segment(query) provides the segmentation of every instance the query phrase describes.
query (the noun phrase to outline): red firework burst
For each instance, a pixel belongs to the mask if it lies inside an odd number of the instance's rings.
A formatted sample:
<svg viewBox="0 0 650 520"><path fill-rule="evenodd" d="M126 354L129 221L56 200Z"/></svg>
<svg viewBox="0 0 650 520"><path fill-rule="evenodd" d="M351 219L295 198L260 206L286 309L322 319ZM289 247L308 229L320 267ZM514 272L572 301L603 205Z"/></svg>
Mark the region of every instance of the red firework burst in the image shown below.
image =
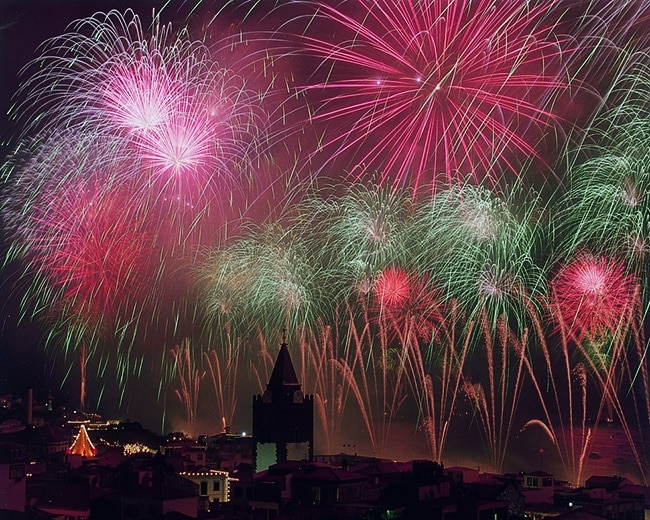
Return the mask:
<svg viewBox="0 0 650 520"><path fill-rule="evenodd" d="M374 292L379 308L389 310L397 310L408 300L411 295L411 281L409 275L402 269L394 267L388 267L376 277L374 285Z"/></svg>
<svg viewBox="0 0 650 520"><path fill-rule="evenodd" d="M619 327L625 324L632 305L635 291L635 283L633 277L627 274L623 263L610 258L598 257L584 253L560 268L551 285L553 308L559 313L558 320L566 328L568 333L581 341L584 337L597 338L607 334L614 334Z"/></svg>
<svg viewBox="0 0 650 520"><path fill-rule="evenodd" d="M443 319L438 291L430 286L426 277L418 278L397 267L388 267L377 276L374 283L375 311L394 328L398 334L404 331L407 325L414 327L413 331L417 336L426 340L430 340L432 332Z"/></svg>
<svg viewBox="0 0 650 520"><path fill-rule="evenodd" d="M99 191L88 184L64 187L59 193L50 194L49 198L42 197L27 220L27 239L32 262L44 284L35 284L33 291L50 295L51 305L62 309L63 313L94 323L107 317L114 317L118 307L138 293L142 286L142 278L146 263L147 246L151 240L142 223L131 217L128 199L120 192L111 190Z"/></svg>
<svg viewBox="0 0 650 520"><path fill-rule="evenodd" d="M492 0L432 1L408 0L359 0L357 11L343 10L319 1L318 14L328 25L328 34L335 28L337 36L335 42L303 34L301 42L307 53L322 60L321 68L326 78L309 83L304 89L316 96L323 94L311 120L328 124L324 145L333 160L342 155L352 156L352 175L356 178L379 169L395 185L416 187L431 182L443 170L451 181L466 177L471 171L476 178L486 175L495 183L502 170L518 173L518 159L537 157L536 148L531 143L556 124L559 120L551 111L552 99L566 84L562 71L563 42L554 34L555 24L550 16L553 2L504 2Z"/></svg>

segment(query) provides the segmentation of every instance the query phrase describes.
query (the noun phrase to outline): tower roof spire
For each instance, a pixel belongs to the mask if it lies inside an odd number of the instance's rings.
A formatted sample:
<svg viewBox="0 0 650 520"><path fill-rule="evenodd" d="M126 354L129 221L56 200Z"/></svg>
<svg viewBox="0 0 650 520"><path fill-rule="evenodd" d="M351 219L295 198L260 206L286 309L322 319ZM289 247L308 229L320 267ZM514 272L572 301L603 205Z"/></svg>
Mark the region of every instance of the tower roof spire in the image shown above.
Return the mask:
<svg viewBox="0 0 650 520"><path fill-rule="evenodd" d="M301 385L298 381L286 342L286 329L283 329L283 340L267 387L269 391L274 392L291 389L292 390L300 389Z"/></svg>

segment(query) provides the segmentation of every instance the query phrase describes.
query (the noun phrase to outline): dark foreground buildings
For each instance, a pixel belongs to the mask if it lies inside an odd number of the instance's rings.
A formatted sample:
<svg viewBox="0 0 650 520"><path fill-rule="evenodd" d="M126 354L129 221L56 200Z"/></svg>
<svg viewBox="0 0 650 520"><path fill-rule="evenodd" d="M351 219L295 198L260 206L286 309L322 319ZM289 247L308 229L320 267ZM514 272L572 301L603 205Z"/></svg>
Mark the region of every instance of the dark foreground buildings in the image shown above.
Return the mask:
<svg viewBox="0 0 650 520"><path fill-rule="evenodd" d="M491 475L472 468L450 467L430 460L394 461L348 454L314 455L313 399L302 393L286 344L282 344L265 393L253 398L253 437L224 432L194 440L175 433L159 439L136 423L105 422L96 417L66 418L52 414L16 427L16 419L0 433L0 520L129 520L242 519L379 520L402 519L487 520L564 518L587 520L597 518L642 520L650 501L648 489L621 477L595 476L587 480L584 487L575 490L555 481L553 475L540 471L507 475Z"/></svg>
<svg viewBox="0 0 650 520"><path fill-rule="evenodd" d="M253 463L255 472L268 469L271 465L289 460L314 460L313 396L303 394L294 369L286 342L282 342L268 385L263 394L253 397L252 420L253 450Z"/></svg>

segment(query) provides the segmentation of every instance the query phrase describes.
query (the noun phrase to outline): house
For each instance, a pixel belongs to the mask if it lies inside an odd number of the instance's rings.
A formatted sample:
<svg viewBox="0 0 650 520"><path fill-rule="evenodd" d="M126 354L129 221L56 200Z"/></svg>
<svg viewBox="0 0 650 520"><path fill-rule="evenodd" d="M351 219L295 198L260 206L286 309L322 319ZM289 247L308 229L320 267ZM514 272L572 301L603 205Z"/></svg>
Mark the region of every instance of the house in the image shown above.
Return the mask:
<svg viewBox="0 0 650 520"><path fill-rule="evenodd" d="M560 506L578 508L587 513L611 519L643 520L645 516L646 494L640 487L634 487L629 479L619 476L602 476L596 475L587 479L584 487L573 490L562 491L555 494L555 505Z"/></svg>
<svg viewBox="0 0 650 520"><path fill-rule="evenodd" d="M297 469L303 463L300 461L285 461L272 465L268 469L255 473L253 476L251 495L249 502L249 509L253 519L261 518L260 519L278 515L283 508L290 502L291 496L291 478L293 471Z"/></svg>
<svg viewBox="0 0 650 520"><path fill-rule="evenodd" d="M335 467L320 463L306 463L298 467L292 474L290 485L292 501L300 505L334 505L342 503L350 503L362 500L366 477L356 472Z"/></svg>
<svg viewBox="0 0 650 520"><path fill-rule="evenodd" d="M229 506L234 516L238 514L244 514L248 509L248 505L249 501L252 497L253 469L252 463L240 463L235 469L230 472L231 478L229 483L230 487L230 495Z"/></svg>
<svg viewBox="0 0 650 520"><path fill-rule="evenodd" d="M231 478L228 472L205 468L197 470L181 472L180 475L190 480L196 484L198 488L200 501L200 509L204 511L210 511L213 504L225 503L229 501L230 490L229 485Z"/></svg>
<svg viewBox="0 0 650 520"><path fill-rule="evenodd" d="M93 520L142 520L161 517L171 513L178 513L190 518L197 518L199 509L199 494L198 485L188 479L177 474L164 460L161 455L152 458L132 459L118 469L119 473L118 484L113 491L92 502L91 511Z"/></svg>
<svg viewBox="0 0 650 520"><path fill-rule="evenodd" d="M51 472L37 477L38 482L29 483L32 489L39 489L30 506L38 513L67 519L84 520L89 519L91 499L93 495L92 486L87 476L72 472L62 474Z"/></svg>
<svg viewBox="0 0 650 520"><path fill-rule="evenodd" d="M209 436L205 438L205 443L207 447L208 460L216 465L218 470L233 471L241 464L252 464L253 444L253 438L243 433L238 435L227 433L222 433L214 436Z"/></svg>
<svg viewBox="0 0 650 520"><path fill-rule="evenodd" d="M5 511L19 511L24 512L26 508L26 476L27 470L25 461L15 456L21 452L16 449L10 444L0 446L0 510Z"/></svg>
<svg viewBox="0 0 650 520"><path fill-rule="evenodd" d="M70 437L69 433L65 428L49 426L43 426L39 427L27 427L20 431L9 433L3 435L3 443L13 443L16 450L20 449L21 455L28 460L39 461L46 461L57 460L63 457L70 445Z"/></svg>
<svg viewBox="0 0 650 520"><path fill-rule="evenodd" d="M551 474L544 471L539 470L524 474L523 481L524 487L527 489L552 489L554 485L554 476Z"/></svg>
<svg viewBox="0 0 650 520"><path fill-rule="evenodd" d="M167 463L174 467L177 472L190 471L198 468L205 467L207 460L207 446L192 439L183 439L166 443L160 448L161 453L165 455Z"/></svg>

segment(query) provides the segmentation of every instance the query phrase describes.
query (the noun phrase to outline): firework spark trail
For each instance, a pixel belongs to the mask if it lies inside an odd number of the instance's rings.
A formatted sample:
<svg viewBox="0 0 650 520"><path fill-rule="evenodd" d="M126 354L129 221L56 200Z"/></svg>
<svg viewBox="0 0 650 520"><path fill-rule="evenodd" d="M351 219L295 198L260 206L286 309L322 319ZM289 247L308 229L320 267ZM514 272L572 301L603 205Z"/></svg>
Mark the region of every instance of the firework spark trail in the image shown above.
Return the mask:
<svg viewBox="0 0 650 520"><path fill-rule="evenodd" d="M594 133L593 138L602 144L583 148L581 153L587 153L591 157L570 171L569 188L560 203L560 217L562 236L566 237L562 248L571 255L581 248L588 248L596 253L624 255L624 259L636 272L643 273L647 268L648 244L650 240L647 222L650 214L650 164L644 151L650 141L650 120L635 118L630 121L616 122L616 118L623 116L619 113L609 115L602 123L608 126L607 131Z"/></svg>
<svg viewBox="0 0 650 520"><path fill-rule="evenodd" d="M553 313L563 331L563 341L569 341L580 353L586 367L599 387L601 398L599 407L598 418L607 410L607 420L611 420L612 411L619 418L638 464L641 469L641 463L631 435L629 425L618 396L625 366L629 360L625 354L625 340L630 330L632 306L635 299L628 280L614 276L615 282L612 286L612 276L603 278L603 273L600 269L596 285L604 284L607 288L603 288L609 295L620 289L619 294L628 293L624 297L625 301L616 301L619 306L616 316L609 314L601 308L609 305L612 301L598 296L596 302L587 301L586 306L591 308L589 313L602 316L598 320L589 319L586 323L582 320L566 321L566 308ZM583 287L574 289L577 293L582 294L581 301L575 312L576 316L581 313L582 300L594 299L594 294L584 295L584 291L579 290ZM594 281L590 276L588 290L593 291ZM610 264L614 272L621 265ZM592 265L603 267L601 262ZM576 337L576 327L580 336Z"/></svg>
<svg viewBox="0 0 650 520"><path fill-rule="evenodd" d="M174 365L180 385L180 389L176 389L175 393L185 409L187 423L190 437L194 437L195 431L195 423L197 419L199 392L201 382L207 373L196 368L190 346L190 342L187 338L181 345L176 345L170 352L174 360Z"/></svg>
<svg viewBox="0 0 650 520"><path fill-rule="evenodd" d="M542 406L544 419L531 419L523 426L523 430L532 425L540 426L546 433L557 449L568 479L576 485L582 482L585 461L595 431L601 422L606 407L613 409L620 421L636 462L644 480L646 478L640 456L632 438L630 426L616 391L612 386L612 382L618 376L617 371L623 368L620 363L616 363L600 373L584 349L580 350L573 342L570 335L570 324L561 323L558 332L560 349L551 349L547 342L547 335L540 320L531 313L536 337L537 350L541 351L544 362L541 371L527 355L523 358L530 380ZM592 376L598 387L597 398L598 411L591 428L587 424L588 404L589 400L588 381ZM550 392L543 390L544 383L540 379L543 373L550 374ZM622 345L620 336L617 340L618 360L623 361L622 352ZM562 361L554 363L552 352L559 351ZM575 355L571 347L582 354L580 361L574 361ZM556 319L562 320L560 313L555 313ZM574 389L573 381L577 383L578 389ZM558 386L564 380L565 387ZM525 345L520 344L517 348L522 349Z"/></svg>
<svg viewBox="0 0 650 520"><path fill-rule="evenodd" d="M255 353L256 355L252 362L250 367L256 384L259 389L259 393L261 394L266 390L266 386L270 378L276 359L276 353L269 351L266 338L263 332L259 328L256 332L257 343L259 346L259 351Z"/></svg>
<svg viewBox="0 0 650 520"><path fill-rule="evenodd" d="M86 393L86 354L86 348L84 344L82 344L80 350L80 370L81 374L80 381L80 411L83 412L85 411L86 401L87 396Z"/></svg>
<svg viewBox="0 0 650 520"><path fill-rule="evenodd" d="M322 147L331 154L327 162L351 155L349 176L356 181L375 169L382 172L382 184L391 180L394 187L410 185L416 192L425 184L430 186L438 173L444 173L452 184L470 172L476 180L485 176L493 184L499 184L502 170L518 175L518 161L537 156L533 140L552 132L560 118L552 105L553 97L566 88L569 78L562 65L563 55L571 46L572 40L556 34L551 5L545 2L498 5L490 0L432 2L400 1L360 2L356 13L320 2L315 3L315 16L309 18L310 28L322 21L342 34L333 42L303 33L298 40L301 53L322 60L314 79L303 88L315 97L311 121L333 126L332 135L325 134Z"/></svg>
<svg viewBox="0 0 650 520"><path fill-rule="evenodd" d="M561 342L561 349L562 360L560 364L553 364L540 319L534 319L533 322L539 343L538 347L543 355L545 367L550 375L550 398L537 377L539 373L529 358L521 353L532 383L543 410L545 420L537 419L529 420L522 429L535 425L543 429L558 451L567 479L578 487L582 481L582 472L584 468L584 459L592 438L590 429L586 426L587 416L587 389L586 374L583 366L579 364L572 368L570 355L565 336ZM578 374L581 400L579 424L575 423L574 410L575 402L572 380L574 374ZM566 379L565 399L558 386L560 375ZM522 344L514 343L521 349L526 347ZM576 440L576 431L580 433ZM555 416L550 415L553 410Z"/></svg>
<svg viewBox="0 0 650 520"><path fill-rule="evenodd" d="M345 384L337 367L339 360L339 355L336 347L339 343L337 335L338 326L327 325L320 319L316 328L303 327L300 333L301 375L301 380L305 386L312 389L317 412L325 439L326 450L330 453L334 445L335 435L341 432L342 422L350 388Z"/></svg>
<svg viewBox="0 0 650 520"><path fill-rule="evenodd" d="M631 105L640 103L647 92L648 43L650 43L646 29L650 4L645 0L624 0L622 1L600 1L581 6L577 9L569 2L565 2L567 17L571 27L569 31L575 39L577 43L567 61L573 62L573 66L583 80L586 87L594 93L591 105L586 106L589 115L594 118L585 122L578 142L582 144L590 143L590 131L599 128L598 120L602 117L602 111L626 112ZM576 159L570 153L568 159Z"/></svg>
<svg viewBox="0 0 650 520"><path fill-rule="evenodd" d="M203 355L213 384L213 388L217 405L217 417L222 417L224 432L233 424L236 409L237 399L236 391L239 371L239 362L241 350L240 339L235 346L228 330L226 333L226 345L217 349L213 349L208 352L204 352Z"/></svg>
<svg viewBox="0 0 650 520"><path fill-rule="evenodd" d="M198 266L197 279L196 283L200 291L200 297L204 304L204 313L210 327L219 328L222 323L237 323L242 320L243 309L246 304L246 299L243 293L252 283L252 274L246 263L242 261L237 252L229 249L219 249L208 252L203 262Z"/></svg>
<svg viewBox="0 0 650 520"><path fill-rule="evenodd" d="M406 369L405 375L412 387L416 389L415 380L419 376L424 388L430 388L430 379L425 376L420 368L422 364L419 354L419 341L421 337L432 339L434 325L428 315L428 310L434 315L438 305L436 299L437 293L432 290L429 295L425 283L418 283L412 280L410 275L402 269L393 266L389 266L377 275L373 282L373 294L375 302L373 310L382 335L387 335L390 341L396 336L398 340L397 363L401 370ZM435 412L435 408L431 409L430 402L426 399L432 392L425 392L425 421L428 421L426 431L429 432L434 420L432 416ZM417 331L410 331L415 318L423 320ZM414 363L417 368L413 369Z"/></svg>
<svg viewBox="0 0 650 520"><path fill-rule="evenodd" d="M439 334L442 329L446 330L438 340L441 344L436 344L433 338L428 348L436 351L434 355L439 361L440 373L427 369L421 346L417 341L417 335L414 330L420 327L414 324L416 317L412 315L406 328L399 327L400 344L404 345L406 361L406 372L411 391L418 401L421 416L420 420L426 433L429 450L433 460L442 460L451 421L456 408L456 401L462 387L463 372L470 350L470 339L473 327L471 322L467 327L467 334L459 347L455 342L456 321L452 320L443 327L438 327Z"/></svg>
<svg viewBox="0 0 650 520"><path fill-rule="evenodd" d="M618 290L626 294L625 299L616 316L611 316L600 308L591 307L591 313L604 315L604 319L594 322L590 319L586 325L586 332L576 338L575 323L565 321L565 312L559 310L553 314L562 332L563 341L568 341L581 355L585 367L597 385L600 397L597 424L599 418L604 415L607 420L612 421L614 413L621 425L643 479L647 479L639 451L632 436L630 424L619 395L625 373L631 372L627 365L630 361L627 351L629 334L637 335L633 329L635 312L634 307L638 301L639 288L633 288L630 280L621 279L615 275L599 281L604 285L603 292L611 294ZM598 306L606 306L612 302L599 297ZM601 262L593 264L602 267ZM555 305L561 305L555 301Z"/></svg>
<svg viewBox="0 0 650 520"><path fill-rule="evenodd" d="M343 356L332 362L343 378L344 395L351 394L355 401L362 415L373 453L382 453L386 449L390 434L392 422L406 398L404 383L405 373L403 360L399 352L390 347L389 334L385 327L374 328L373 322L363 298L358 298L358 308L348 304L348 323Z"/></svg>
<svg viewBox="0 0 650 520"><path fill-rule="evenodd" d="M498 349L494 348L494 334L485 312L482 318L483 323L484 351L487 361L487 393L481 381L473 383L474 377L466 379L463 388L475 407L480 419L491 462L495 471L502 473L519 400L523 387L523 376L525 348L520 346L528 343L527 331L520 337L516 337L508 327L505 317L501 316L496 324ZM514 358L509 355L512 349ZM520 345L513 348L510 345ZM500 355L495 356L494 351Z"/></svg>
<svg viewBox="0 0 650 520"><path fill-rule="evenodd" d="M646 416L650 418L650 378L646 361L648 342L647 336L646 338L644 321L646 318L646 311L637 306L632 327L636 332L633 336L634 349L639 363L635 370L631 363L626 364L630 371L630 380L632 385L636 382L639 375L641 375L642 397L645 407ZM639 408L635 407L638 414ZM643 424L640 420L638 424Z"/></svg>

